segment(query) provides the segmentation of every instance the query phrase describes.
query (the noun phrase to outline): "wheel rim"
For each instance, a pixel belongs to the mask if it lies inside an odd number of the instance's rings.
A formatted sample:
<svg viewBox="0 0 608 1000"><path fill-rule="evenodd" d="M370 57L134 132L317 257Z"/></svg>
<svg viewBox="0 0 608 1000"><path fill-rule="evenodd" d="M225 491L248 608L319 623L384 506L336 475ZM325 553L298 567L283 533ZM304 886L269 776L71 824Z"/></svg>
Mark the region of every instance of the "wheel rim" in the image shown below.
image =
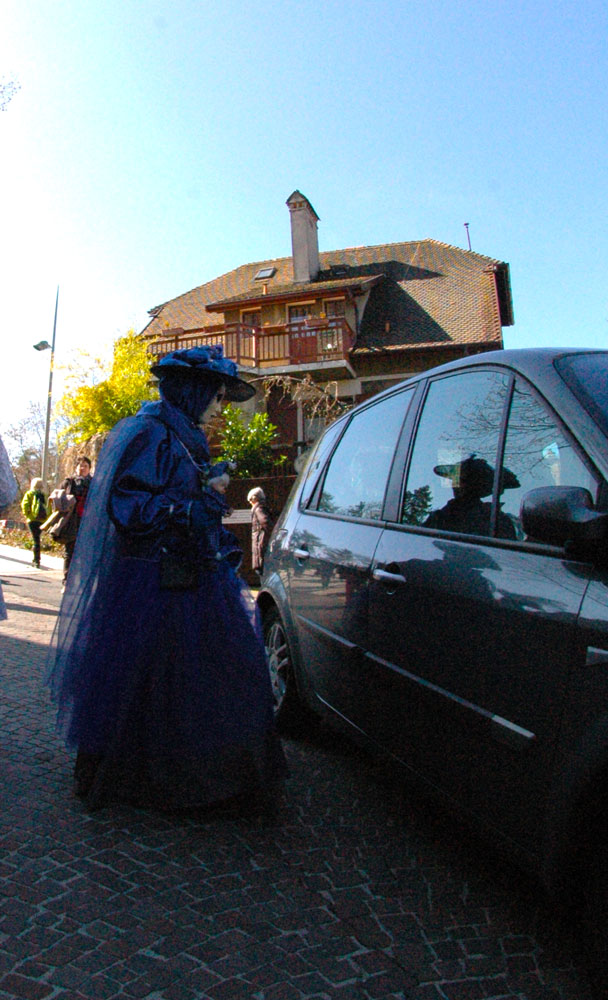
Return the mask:
<svg viewBox="0 0 608 1000"><path fill-rule="evenodd" d="M275 711L279 709L286 695L290 664L289 651L283 627L279 622L273 622L266 635L266 648L275 707Z"/></svg>

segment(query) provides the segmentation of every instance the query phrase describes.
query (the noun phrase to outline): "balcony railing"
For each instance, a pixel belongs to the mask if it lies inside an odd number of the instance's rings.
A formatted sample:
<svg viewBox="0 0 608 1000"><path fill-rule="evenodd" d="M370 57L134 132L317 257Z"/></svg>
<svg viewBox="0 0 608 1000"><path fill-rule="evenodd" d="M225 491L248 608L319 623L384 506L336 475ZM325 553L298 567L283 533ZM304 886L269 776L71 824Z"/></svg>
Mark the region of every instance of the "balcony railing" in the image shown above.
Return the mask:
<svg viewBox="0 0 608 1000"><path fill-rule="evenodd" d="M225 356L242 366L260 369L286 366L319 365L324 362L346 360L354 344L354 334L348 323L342 318L299 321L288 324L258 328L239 324L229 324L207 328L203 332L167 331L166 335L150 340L149 353L156 356L175 349L217 344L222 344Z"/></svg>

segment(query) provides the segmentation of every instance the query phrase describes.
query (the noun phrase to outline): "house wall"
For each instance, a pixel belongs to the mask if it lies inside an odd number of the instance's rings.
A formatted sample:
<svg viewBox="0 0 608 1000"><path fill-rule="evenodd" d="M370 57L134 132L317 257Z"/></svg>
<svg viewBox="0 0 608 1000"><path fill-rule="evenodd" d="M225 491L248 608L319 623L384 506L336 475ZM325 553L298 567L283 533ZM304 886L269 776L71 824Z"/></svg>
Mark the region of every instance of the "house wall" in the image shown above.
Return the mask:
<svg viewBox="0 0 608 1000"><path fill-rule="evenodd" d="M486 346L454 344L442 345L436 349L432 348L401 350L355 354L352 360L359 378L363 379L375 376L386 376L390 378L398 375L404 378L431 368L465 356L496 349L497 345L492 343Z"/></svg>
<svg viewBox="0 0 608 1000"><path fill-rule="evenodd" d="M344 300L343 296L335 296L328 293L314 299L309 294L302 294L302 299L294 299L287 302L277 302L271 301L254 308L260 310L262 326L280 326L289 322L289 306L306 304L308 315L312 318L320 319L326 315L327 302L342 298L345 302L345 317L352 330L356 331L358 320L355 307L352 301ZM253 308L240 306L225 310L223 321L226 325L241 323L243 312L250 312ZM220 314L217 321L222 322Z"/></svg>
<svg viewBox="0 0 608 1000"><path fill-rule="evenodd" d="M277 426L279 430L278 442L282 445L281 451L289 450L298 437L297 406L288 397L282 396L281 391L275 390L270 395L266 401L266 411L271 422ZM295 458L295 453L289 458Z"/></svg>

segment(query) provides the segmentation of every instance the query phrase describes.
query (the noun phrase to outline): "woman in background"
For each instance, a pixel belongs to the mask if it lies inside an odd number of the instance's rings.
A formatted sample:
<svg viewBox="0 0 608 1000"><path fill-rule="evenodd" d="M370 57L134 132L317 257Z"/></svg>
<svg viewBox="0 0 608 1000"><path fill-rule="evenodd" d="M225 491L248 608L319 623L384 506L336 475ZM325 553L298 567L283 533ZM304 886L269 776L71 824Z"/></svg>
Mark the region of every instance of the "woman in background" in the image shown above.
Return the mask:
<svg viewBox="0 0 608 1000"><path fill-rule="evenodd" d="M272 531L273 523L273 516L267 504L265 494L261 487L255 487L247 494L247 501L252 505L252 519L251 523L252 539L252 568L262 577L264 558Z"/></svg>

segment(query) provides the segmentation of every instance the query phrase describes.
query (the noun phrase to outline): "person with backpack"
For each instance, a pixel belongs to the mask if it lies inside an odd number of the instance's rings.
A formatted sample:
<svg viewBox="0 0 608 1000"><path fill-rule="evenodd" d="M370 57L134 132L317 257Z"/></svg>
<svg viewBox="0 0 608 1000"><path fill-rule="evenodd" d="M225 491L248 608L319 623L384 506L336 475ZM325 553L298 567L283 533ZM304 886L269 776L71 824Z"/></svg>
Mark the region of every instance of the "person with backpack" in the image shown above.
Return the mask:
<svg viewBox="0 0 608 1000"><path fill-rule="evenodd" d="M40 569L41 551L41 543L40 539L41 527L47 516L47 503L43 488L43 482L41 478L36 477L31 480L30 488L24 495L21 502L21 510L27 522L33 541L33 565Z"/></svg>

